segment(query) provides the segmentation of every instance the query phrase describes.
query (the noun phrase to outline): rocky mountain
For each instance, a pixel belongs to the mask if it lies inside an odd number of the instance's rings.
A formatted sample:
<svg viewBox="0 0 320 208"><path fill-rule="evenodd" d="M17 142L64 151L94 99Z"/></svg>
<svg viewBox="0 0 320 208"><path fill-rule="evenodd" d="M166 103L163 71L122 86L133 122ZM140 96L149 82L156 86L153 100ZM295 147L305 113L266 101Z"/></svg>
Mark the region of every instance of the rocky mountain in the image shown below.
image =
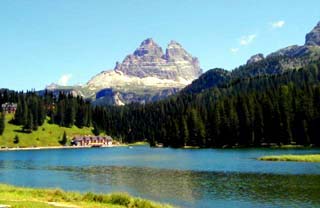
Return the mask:
<svg viewBox="0 0 320 208"><path fill-rule="evenodd" d="M318 24L314 27L312 31L306 35L306 41L305 45L312 46L320 46L320 22L318 22Z"/></svg>
<svg viewBox="0 0 320 208"><path fill-rule="evenodd" d="M251 57L247 62L247 64L239 67L232 73L239 76L239 74L253 76L264 73L271 74L281 73L287 70L293 69L300 68L310 63L319 59L320 55L320 21L312 30L312 31L306 34L305 40L305 44L301 46L297 45L289 46L281 49L268 55L264 58L262 54L258 54Z"/></svg>
<svg viewBox="0 0 320 208"><path fill-rule="evenodd" d="M257 54L250 57L246 64L242 65L231 71L227 71L222 69L215 69L209 70L205 73L200 76L200 78L192 82L192 84L187 86L182 92L191 93L198 93L210 88L228 83L229 81L246 78L264 75L269 74L280 74L288 70L298 69L316 61L320 60L320 22L305 36L305 44L301 46L295 45L286 47L270 54L265 57L263 54Z"/></svg>
<svg viewBox="0 0 320 208"><path fill-rule="evenodd" d="M133 102L138 102L143 103L158 100L166 97L175 93L187 85L200 76L202 72L200 68L198 59L189 54L179 43L172 41L169 43L164 53L161 47L150 38L143 41L139 47L131 54L126 56L122 63L117 62L114 69L103 71L95 76L87 82L87 84L81 87L68 87L74 93L92 99L95 104L112 104L121 105ZM51 85L47 90L57 90L66 89L60 86Z"/></svg>

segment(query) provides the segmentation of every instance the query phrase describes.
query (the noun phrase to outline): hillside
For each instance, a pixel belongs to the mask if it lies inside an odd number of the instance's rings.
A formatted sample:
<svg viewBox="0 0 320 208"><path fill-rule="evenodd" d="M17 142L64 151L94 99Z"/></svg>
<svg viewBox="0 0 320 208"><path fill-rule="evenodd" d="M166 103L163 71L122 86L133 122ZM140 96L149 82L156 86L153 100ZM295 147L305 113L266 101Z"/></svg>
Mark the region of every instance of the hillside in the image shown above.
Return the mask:
<svg viewBox="0 0 320 208"><path fill-rule="evenodd" d="M58 142L62 139L62 137L65 130L69 140L75 135L92 135L92 128L84 127L80 129L75 126L71 128L61 127L55 124L49 124L47 118L44 124L35 131L32 131L32 133L25 133L21 131L22 127L17 125L12 124L9 122L13 119L13 114L7 114L6 117L5 129L4 133L0 137L0 147L35 147L58 146L62 145ZM19 136L19 143L15 144L14 141L15 136Z"/></svg>
<svg viewBox="0 0 320 208"><path fill-rule="evenodd" d="M281 74L260 76L233 80L223 85L211 88L195 94L181 94L166 100L142 106L136 105L130 105L123 108L117 108L107 107L104 112L107 116L108 123L102 124L107 132L111 132L114 136L120 136L130 141L137 138L148 139L151 145L161 144L174 147L190 146L211 147L254 146L262 146L274 144L280 145L285 144L314 145L319 147L320 143L317 129L320 123L320 76L319 72L320 61L297 70L291 70ZM132 130L127 135L127 129Z"/></svg>

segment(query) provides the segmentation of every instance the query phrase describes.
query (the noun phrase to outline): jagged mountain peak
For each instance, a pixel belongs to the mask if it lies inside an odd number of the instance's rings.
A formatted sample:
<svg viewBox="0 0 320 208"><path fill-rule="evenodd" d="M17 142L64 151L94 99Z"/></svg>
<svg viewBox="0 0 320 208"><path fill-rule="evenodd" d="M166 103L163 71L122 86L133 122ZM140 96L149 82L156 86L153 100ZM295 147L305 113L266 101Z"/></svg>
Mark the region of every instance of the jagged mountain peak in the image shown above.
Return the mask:
<svg viewBox="0 0 320 208"><path fill-rule="evenodd" d="M161 47L151 38L149 38L141 42L139 49L138 47L134 52L133 55L137 57L149 56L153 56L161 58L163 56L163 52Z"/></svg>
<svg viewBox="0 0 320 208"><path fill-rule="evenodd" d="M168 45L168 48L173 47L177 47L182 48L182 45L176 41L175 40L171 40Z"/></svg>
<svg viewBox="0 0 320 208"><path fill-rule="evenodd" d="M158 46L156 42L151 38L146 38L148 39L143 40L140 45L140 47L147 46Z"/></svg>
<svg viewBox="0 0 320 208"><path fill-rule="evenodd" d="M136 49L133 54L127 55L123 62L116 64L115 71L126 75L138 77L142 78L149 77L155 77L161 79L166 79L173 80L177 81L182 79L187 82L190 82L201 74L201 68L200 70L198 59L189 54L182 46L182 45L175 41L171 41L168 45L165 55L163 52L161 47L152 39L148 38L141 43L139 48Z"/></svg>
<svg viewBox="0 0 320 208"><path fill-rule="evenodd" d="M264 55L262 53L258 53L258 54L251 56L249 60L248 59L247 64L250 64L255 63L264 59Z"/></svg>

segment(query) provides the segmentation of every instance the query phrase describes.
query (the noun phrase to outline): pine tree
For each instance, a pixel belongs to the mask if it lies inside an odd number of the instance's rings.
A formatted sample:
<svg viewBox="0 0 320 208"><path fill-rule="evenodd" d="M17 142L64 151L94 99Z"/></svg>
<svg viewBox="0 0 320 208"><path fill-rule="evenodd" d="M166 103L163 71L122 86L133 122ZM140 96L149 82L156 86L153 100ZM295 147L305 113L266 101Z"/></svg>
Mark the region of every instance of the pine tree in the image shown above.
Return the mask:
<svg viewBox="0 0 320 208"><path fill-rule="evenodd" d="M92 129L93 134L97 136L100 135L100 130L97 124L94 122L93 125L93 131Z"/></svg>
<svg viewBox="0 0 320 208"><path fill-rule="evenodd" d="M291 122L291 110L292 112L291 105L291 96L289 96L289 90L288 86L282 86L280 90L280 107L281 125L279 135L281 139L281 142L285 144L288 144L292 142Z"/></svg>
<svg viewBox="0 0 320 208"><path fill-rule="evenodd" d="M67 135L65 131L64 132L62 138L59 142L61 145L66 145L67 141Z"/></svg>
<svg viewBox="0 0 320 208"><path fill-rule="evenodd" d="M75 102L72 100L74 99L68 98L70 99L66 107L65 116L64 115L65 120L64 122L65 126L70 127L72 127L73 126L75 122L76 114L75 107L76 109Z"/></svg>
<svg viewBox="0 0 320 208"><path fill-rule="evenodd" d="M190 140L188 145L193 146L204 146L205 144L205 128L203 122L199 116L198 112L194 109L193 108L190 112L189 117L188 128L190 133L189 134Z"/></svg>
<svg viewBox="0 0 320 208"><path fill-rule="evenodd" d="M23 126L23 130L29 132L31 132L34 127L34 125L33 116L31 111L28 111L27 121L25 125Z"/></svg>
<svg viewBox="0 0 320 208"><path fill-rule="evenodd" d="M4 131L5 127L5 114L6 113L2 112L0 114L0 135L2 135Z"/></svg>
<svg viewBox="0 0 320 208"><path fill-rule="evenodd" d="M179 140L179 146L183 147L183 145L184 147L189 139L189 132L186 120L182 115L182 118L180 120L180 129L179 133L180 131Z"/></svg>

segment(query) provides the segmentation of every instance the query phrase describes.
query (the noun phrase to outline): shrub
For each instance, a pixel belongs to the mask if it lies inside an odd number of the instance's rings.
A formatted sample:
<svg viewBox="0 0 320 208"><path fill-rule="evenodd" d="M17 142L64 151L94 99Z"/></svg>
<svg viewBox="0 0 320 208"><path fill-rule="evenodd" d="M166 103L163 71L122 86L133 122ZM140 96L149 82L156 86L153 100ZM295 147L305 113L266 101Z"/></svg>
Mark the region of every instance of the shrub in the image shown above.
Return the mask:
<svg viewBox="0 0 320 208"><path fill-rule="evenodd" d="M19 136L17 134L14 138L13 142L14 144L18 144L19 142Z"/></svg>

